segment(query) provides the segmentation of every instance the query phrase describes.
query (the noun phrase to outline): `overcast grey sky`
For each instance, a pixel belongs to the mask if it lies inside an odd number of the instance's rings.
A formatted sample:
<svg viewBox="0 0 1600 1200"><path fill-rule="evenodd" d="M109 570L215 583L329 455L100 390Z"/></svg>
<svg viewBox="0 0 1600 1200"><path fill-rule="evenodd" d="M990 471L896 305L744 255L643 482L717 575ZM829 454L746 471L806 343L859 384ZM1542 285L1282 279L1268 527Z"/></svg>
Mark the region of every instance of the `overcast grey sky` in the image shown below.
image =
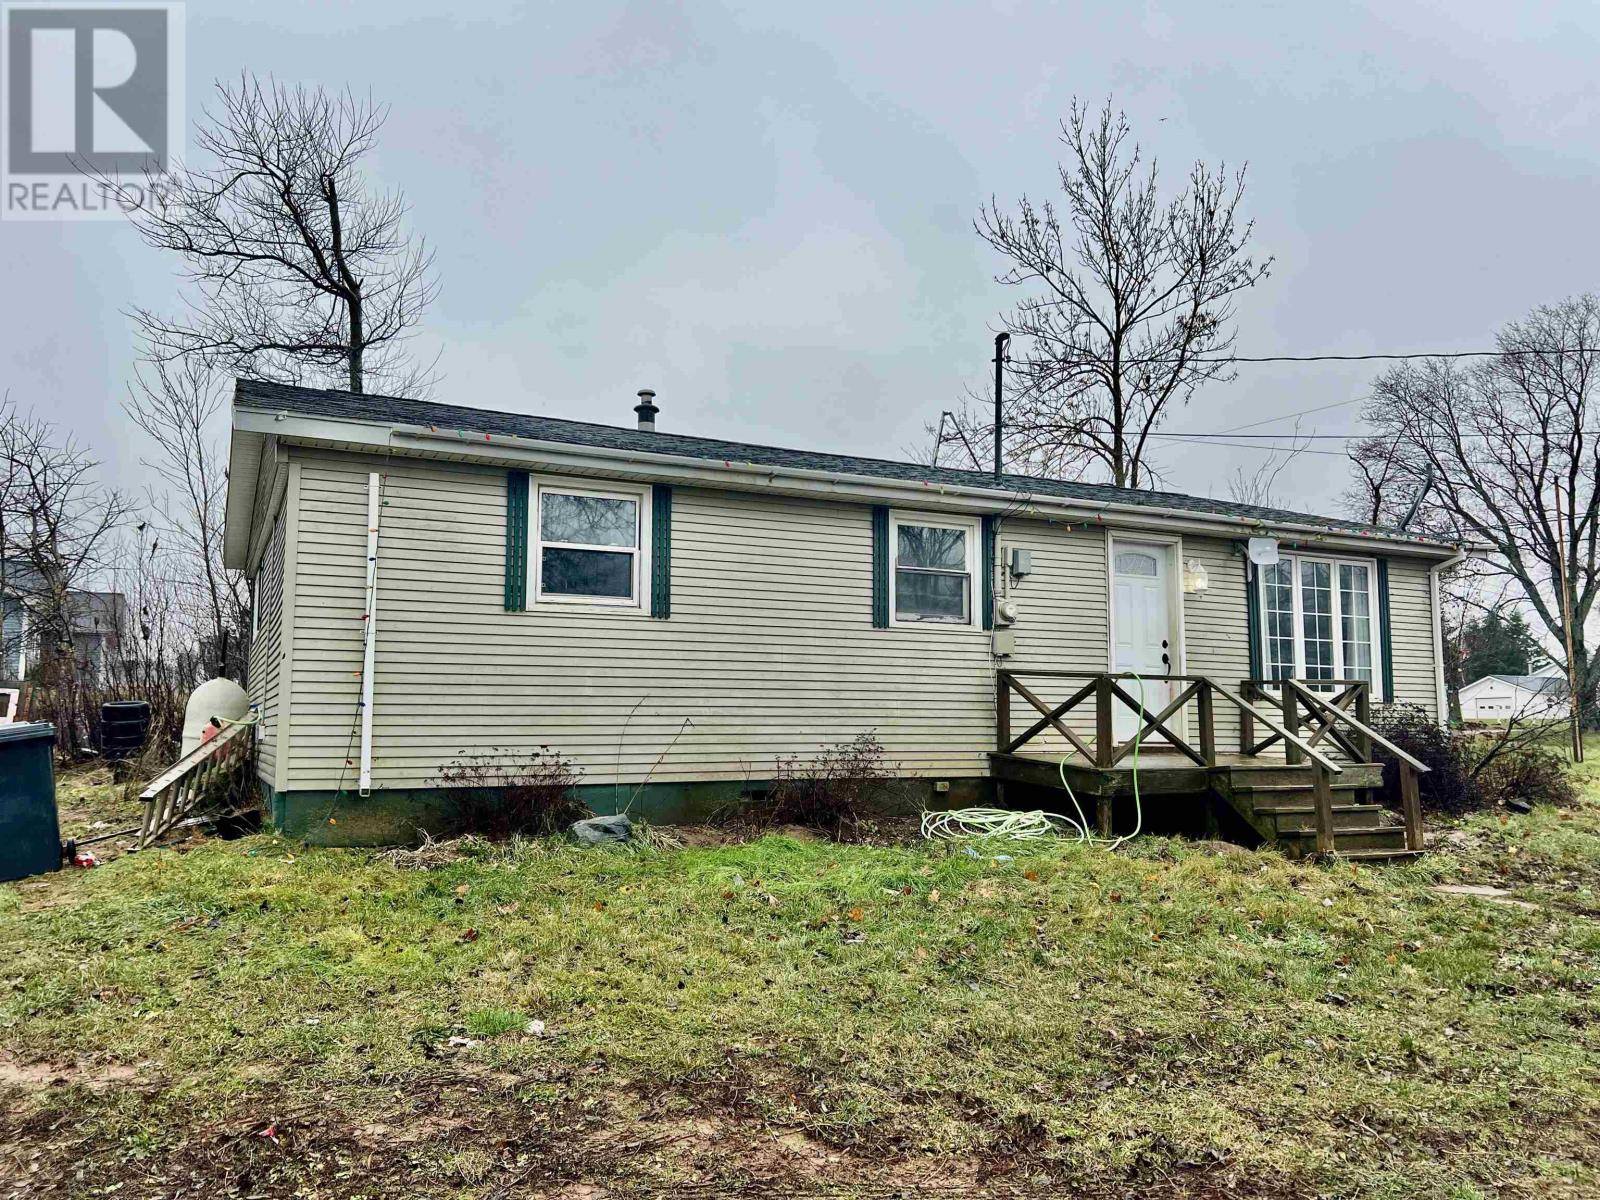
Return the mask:
<svg viewBox="0 0 1600 1200"><path fill-rule="evenodd" d="M1005 4L564 4L359 2L190 0L187 71L191 120L216 79L249 68L290 80L367 91L393 106L376 165L382 181L408 192L415 226L437 249L440 292L417 350L442 352L438 400L625 424L638 387L657 389L664 430L897 457L968 383L983 384L994 318L1009 300L970 224L983 199L1051 191L1058 121L1073 95L1115 98L1174 183L1194 158L1248 163L1257 252L1278 258L1271 279L1240 299L1240 354L1476 349L1533 305L1597 286L1599 10L1594 5L1145 3ZM119 224L0 224L0 370L14 400L53 414L101 451L121 482L137 481L139 452L118 407L133 355L128 306L173 307L179 292L174 267ZM1203 391L1170 428L1212 431L1361 396L1373 371L1364 366L1245 366L1238 381ZM1260 454L1172 443L1160 460L1175 488L1220 495L1229 469ZM1294 507L1328 508L1346 481L1342 458L1316 455L1295 464ZM1339 434L1357 428L1349 405L1307 418L1305 430Z"/></svg>

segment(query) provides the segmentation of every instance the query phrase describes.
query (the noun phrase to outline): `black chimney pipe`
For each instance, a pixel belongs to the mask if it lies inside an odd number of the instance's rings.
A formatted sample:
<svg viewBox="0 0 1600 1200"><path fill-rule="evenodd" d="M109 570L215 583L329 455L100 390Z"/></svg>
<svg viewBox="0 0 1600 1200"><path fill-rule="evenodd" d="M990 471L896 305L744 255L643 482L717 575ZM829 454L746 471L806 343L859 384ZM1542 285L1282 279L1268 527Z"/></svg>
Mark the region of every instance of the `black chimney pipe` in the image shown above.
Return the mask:
<svg viewBox="0 0 1600 1200"><path fill-rule="evenodd" d="M993 473L997 479L1002 475L1002 439L1003 423L1002 410L1003 388L1003 371L1005 360L1005 352L1011 336L1008 332L1001 332L995 336L994 419L994 450Z"/></svg>
<svg viewBox="0 0 1600 1200"><path fill-rule="evenodd" d="M638 429L642 431L653 432L655 428L655 419L660 410L654 402L656 393L649 389L641 389L637 394L640 402L633 408L638 417Z"/></svg>

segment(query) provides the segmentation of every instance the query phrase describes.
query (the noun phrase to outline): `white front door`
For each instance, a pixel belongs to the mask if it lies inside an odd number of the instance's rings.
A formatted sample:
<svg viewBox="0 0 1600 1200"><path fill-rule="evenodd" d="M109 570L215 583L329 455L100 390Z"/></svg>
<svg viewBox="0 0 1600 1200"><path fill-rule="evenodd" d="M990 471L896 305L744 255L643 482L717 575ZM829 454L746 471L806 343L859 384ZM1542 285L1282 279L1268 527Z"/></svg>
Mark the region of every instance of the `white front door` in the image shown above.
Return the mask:
<svg viewBox="0 0 1600 1200"><path fill-rule="evenodd" d="M1173 698L1172 685L1160 682L1165 676L1178 672L1180 660L1172 611L1170 545L1130 541L1114 539L1111 565L1113 642L1112 671L1135 673L1143 680L1143 704L1153 716ZM1136 716L1132 709L1119 701L1114 704L1114 734L1120 742L1137 732ZM1140 698L1141 684L1128 679L1120 684L1135 700ZM1181 733L1174 718L1173 728Z"/></svg>

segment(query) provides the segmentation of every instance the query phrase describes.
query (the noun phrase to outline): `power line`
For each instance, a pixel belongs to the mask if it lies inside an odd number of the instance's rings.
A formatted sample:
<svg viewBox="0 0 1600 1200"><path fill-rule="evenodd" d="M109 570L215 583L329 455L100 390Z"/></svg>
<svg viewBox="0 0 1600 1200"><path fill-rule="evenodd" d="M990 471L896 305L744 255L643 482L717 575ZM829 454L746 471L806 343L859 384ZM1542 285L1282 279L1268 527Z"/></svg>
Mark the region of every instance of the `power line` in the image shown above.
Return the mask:
<svg viewBox="0 0 1600 1200"><path fill-rule="evenodd" d="M1308 454L1336 457L1344 459L1349 456L1343 451L1311 449L1313 448L1279 445L1270 445L1258 443L1217 441L1206 438L1194 438L1189 435L1177 434L1155 435L1149 436L1164 436L1171 440L1194 445L1278 452L1289 454Z"/></svg>
<svg viewBox="0 0 1600 1200"><path fill-rule="evenodd" d="M1229 438L1315 440L1361 441L1379 435L1375 432L1343 434L1297 433L1246 433L1231 431L1215 432L1180 431L1176 432L1152 431L1145 436L1152 437L1195 439L1212 439ZM1459 431L1452 436L1459 438L1499 438L1505 436L1540 436L1543 431L1535 430L1523 430L1506 433L1471 431ZM1568 436L1573 433L1583 436L1600 436L1600 431L1592 430L1562 431L1553 431L1553 436Z"/></svg>
<svg viewBox="0 0 1600 1200"><path fill-rule="evenodd" d="M1187 360L1194 363L1215 364L1248 364L1344 362L1435 360L1455 360L1475 358L1514 358L1550 355L1600 355L1600 347L1544 348L1477 350L1442 352L1409 352L1350 354L1336 354L1194 357ZM1155 364L1180 361L1172 355L1147 358L1122 360L1127 365Z"/></svg>
<svg viewBox="0 0 1600 1200"><path fill-rule="evenodd" d="M1256 428L1262 425L1344 407L1364 402L1372 397L1364 395L1345 400L1288 413L1243 424L1224 431L1229 433Z"/></svg>

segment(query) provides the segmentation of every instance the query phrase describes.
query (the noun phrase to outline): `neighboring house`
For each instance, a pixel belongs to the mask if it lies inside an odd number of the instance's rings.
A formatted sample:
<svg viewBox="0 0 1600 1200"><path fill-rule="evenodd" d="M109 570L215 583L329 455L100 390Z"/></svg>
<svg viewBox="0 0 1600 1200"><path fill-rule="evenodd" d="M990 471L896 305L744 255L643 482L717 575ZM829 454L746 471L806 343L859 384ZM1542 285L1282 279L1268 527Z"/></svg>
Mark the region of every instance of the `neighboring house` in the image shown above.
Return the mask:
<svg viewBox="0 0 1600 1200"><path fill-rule="evenodd" d="M39 612L42 588L39 577L30 567L14 562L7 562L3 574L5 587L0 595L0 685L21 682L37 671L45 647L41 646ZM103 680L106 661L118 648L127 617L126 598L120 593L73 590L66 597L73 647L74 666L80 681L94 686Z"/></svg>
<svg viewBox="0 0 1600 1200"><path fill-rule="evenodd" d="M1238 685L1259 678L1365 679L1374 698L1445 710L1436 573L1461 552L1435 541L1357 523L1194 497L742 444L655 431L653 398L644 395L637 429L241 380L234 400L225 561L254 579L256 628L248 680L259 711L259 775L280 828L353 842L406 836L449 804L436 786L440 770L464 754L559 750L583 770L583 797L602 811L627 805L661 820L707 809L771 778L775 761L874 731L903 775L946 799L987 797L997 736L996 669L1138 670L1148 677L1189 672ZM1219 703L1215 739L1229 751L1241 745L1239 712ZM1256 568L1245 551L1250 538L1277 538L1278 562ZM375 609L368 608L368 536L376 524Z"/></svg>
<svg viewBox="0 0 1600 1200"><path fill-rule="evenodd" d="M1564 719L1570 715L1567 681L1559 675L1510 675L1490 674L1463 686L1458 693L1463 720Z"/></svg>

